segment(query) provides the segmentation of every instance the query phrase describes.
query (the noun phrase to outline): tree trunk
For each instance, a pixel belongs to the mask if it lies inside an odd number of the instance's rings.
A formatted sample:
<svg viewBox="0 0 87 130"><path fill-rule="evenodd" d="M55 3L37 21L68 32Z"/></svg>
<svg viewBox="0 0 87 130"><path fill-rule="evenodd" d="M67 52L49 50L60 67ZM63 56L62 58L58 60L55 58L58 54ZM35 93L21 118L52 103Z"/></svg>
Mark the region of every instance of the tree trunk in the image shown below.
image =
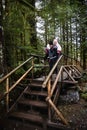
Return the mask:
<svg viewBox="0 0 87 130"><path fill-rule="evenodd" d="M31 46L34 46L37 50L37 43L36 30L36 24L35 17L35 13L32 9L32 12L30 16L29 17L29 23L31 28L30 33L30 42ZM30 0L29 2L35 9L35 0Z"/></svg>
<svg viewBox="0 0 87 130"><path fill-rule="evenodd" d="M3 61L3 39L4 41L3 36L3 27L2 23L3 19L3 9L2 0L1 0L0 4L1 2L0 7L0 78L2 74L3 75L4 71L4 67L3 64L4 66Z"/></svg>

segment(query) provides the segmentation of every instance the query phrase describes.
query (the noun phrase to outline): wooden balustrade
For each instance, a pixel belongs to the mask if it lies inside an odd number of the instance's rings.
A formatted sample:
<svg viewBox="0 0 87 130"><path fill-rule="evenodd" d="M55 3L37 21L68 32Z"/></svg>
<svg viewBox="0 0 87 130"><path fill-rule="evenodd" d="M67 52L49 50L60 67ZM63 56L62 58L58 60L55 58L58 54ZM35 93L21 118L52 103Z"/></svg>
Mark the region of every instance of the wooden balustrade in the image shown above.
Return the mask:
<svg viewBox="0 0 87 130"><path fill-rule="evenodd" d="M5 80L6 82L6 91L4 92L4 96L6 96L6 101L7 111L9 111L9 94L23 79L30 73L28 72L32 72L32 80L34 76L34 57L30 57L30 58L17 67L8 74L1 79L0 80L0 84L4 82ZM74 82L76 81L72 78L72 76L71 75L63 65L59 68L59 71L53 84L51 84L51 79L53 74L56 67L58 67L58 66L63 58L63 55L61 55L50 72L49 73L42 85L43 88L46 88L46 86L48 91L48 95L46 99L46 101L50 104L47 106L49 106L48 110L49 110L48 112L49 116L49 120L51 120L51 106L52 108L57 114L63 122L64 124L68 125L68 123L66 119L64 118L62 114L58 109L56 105L54 100L56 100L56 96L54 96L53 100L52 98L56 88L58 87L57 84L57 82L58 84L60 77L62 81L63 73L63 71L66 72L70 79ZM31 65L25 73L12 85L10 87L10 80L9 80L12 74L14 73L24 65L29 62L31 61ZM79 73L80 73L74 66L73 69L74 69ZM72 69L72 67L69 67L69 69ZM71 71L73 74L72 70ZM59 87L61 87L60 85Z"/></svg>
<svg viewBox="0 0 87 130"><path fill-rule="evenodd" d="M4 81L4 84L6 81L5 88L6 88L4 94L3 92L3 97L0 97L1 99L0 100L2 100L6 95L6 103L7 111L9 111L9 94L21 81L28 75L31 70L32 72L32 76L33 76L34 69L33 71L34 67L34 59L35 58L31 57L24 62L18 66L5 76L4 77L0 79L0 83L1 85ZM31 61L31 67L29 67L29 68L17 81L16 80L14 84L10 85L10 80L9 80L14 73L19 69L29 62ZM33 78L34 77L32 77L32 78Z"/></svg>
<svg viewBox="0 0 87 130"><path fill-rule="evenodd" d="M77 83L77 80L76 82L72 76L73 75L72 66L74 70L75 71L80 75L82 74L77 70L79 69L76 69L74 65L67 65L63 66L64 65L61 66L59 71L57 75L56 74L56 78L52 86L51 82L51 78L55 69L63 58L63 55L61 55L59 59L57 61L52 69L46 78L47 79L43 82L42 86L43 88L47 87L48 93L48 97L47 95L46 101L50 102L49 103L49 107L48 112L49 110L48 114L49 112L49 120L51 120L52 114L51 109L55 109L54 110L63 122L64 124L68 125L68 123L66 119L64 118L62 114L58 109L55 103L56 97L54 93L56 91L54 90L58 87L62 87L61 86L57 86L57 84L59 81L60 78L62 83L63 77L63 72L66 72L67 76L69 76L70 79L75 83ZM66 67L67 66L70 71L68 73L68 69L67 71ZM59 96L59 91L57 92L58 94ZM54 94L54 97L52 100L53 95ZM51 107L53 108L50 108Z"/></svg>

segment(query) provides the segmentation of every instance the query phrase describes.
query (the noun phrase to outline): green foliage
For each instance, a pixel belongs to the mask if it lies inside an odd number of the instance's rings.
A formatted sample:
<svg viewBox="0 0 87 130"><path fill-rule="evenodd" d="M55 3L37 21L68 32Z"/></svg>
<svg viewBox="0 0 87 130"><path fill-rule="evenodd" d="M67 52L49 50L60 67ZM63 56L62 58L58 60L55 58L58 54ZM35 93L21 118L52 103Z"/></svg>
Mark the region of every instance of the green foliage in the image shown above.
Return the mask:
<svg viewBox="0 0 87 130"><path fill-rule="evenodd" d="M87 101L87 93L83 93L82 92L81 97Z"/></svg>
<svg viewBox="0 0 87 130"><path fill-rule="evenodd" d="M5 48L4 53L6 53L6 57L7 65L8 66L11 68L14 68L17 64L18 62L22 60L26 60L26 54L29 52L30 53L35 51L35 47L37 43L33 45L33 48L30 44L32 43L30 43L30 39L33 37L33 33L35 33L35 31L33 29L34 24L31 28L31 24L33 23L30 24L29 20L34 21L35 17L35 13L33 9L35 8L29 3L29 1L24 0L23 2L17 1L13 1L13 2L8 1L7 6L6 8L8 12L4 12L6 13L3 20L3 24L5 37ZM33 31L33 32L31 31L32 29ZM32 36L31 34L32 32Z"/></svg>
<svg viewBox="0 0 87 130"><path fill-rule="evenodd" d="M14 75L14 79L16 79L17 77L17 79L21 77L25 72L26 71L22 68L21 68L17 70Z"/></svg>
<svg viewBox="0 0 87 130"><path fill-rule="evenodd" d="M83 82L87 82L87 72L83 72L82 74L81 81Z"/></svg>
<svg viewBox="0 0 87 130"><path fill-rule="evenodd" d="M23 1L17 0L19 1L6 1L8 2L5 8L7 9L3 11L3 25L5 37L5 42L4 46L6 54L6 61L9 62L8 66L14 68L20 61L24 61L28 56L27 55L31 53L39 54L43 55L44 53L44 47L48 42L48 40L54 37L58 37L62 46L64 53L69 55L75 58L77 58L77 53L79 54L79 58L84 58L80 55L87 53L83 50L86 50L87 46L86 38L87 34L87 20L86 16L87 14L85 2L84 5L81 1L77 0L72 0L74 1L68 0L54 0L56 1L50 0L45 0L39 1L40 6L37 7L39 8L35 8L35 0L34 1L22 0ZM37 29L35 25L38 20L39 22L39 27L38 27L41 32L39 33L35 30ZM41 41L43 38L43 42ZM79 48L78 50L77 52L77 48ZM37 19L40 18L39 20ZM74 43L77 42L76 44Z"/></svg>

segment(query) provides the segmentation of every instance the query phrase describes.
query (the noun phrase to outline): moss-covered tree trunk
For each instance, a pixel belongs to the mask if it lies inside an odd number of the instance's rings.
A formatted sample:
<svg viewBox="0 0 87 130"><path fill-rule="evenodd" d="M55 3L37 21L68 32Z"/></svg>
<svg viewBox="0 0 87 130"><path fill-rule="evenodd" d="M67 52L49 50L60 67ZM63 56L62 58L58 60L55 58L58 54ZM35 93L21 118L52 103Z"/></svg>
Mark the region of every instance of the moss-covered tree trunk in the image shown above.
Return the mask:
<svg viewBox="0 0 87 130"><path fill-rule="evenodd" d="M37 49L37 40L36 31L36 27L35 14L35 10L34 12L35 6L35 0L30 0L29 3L30 4L31 4L33 8L31 10L31 15L30 13L29 17L30 31L30 42L31 46L32 46Z"/></svg>
<svg viewBox="0 0 87 130"><path fill-rule="evenodd" d="M3 50L2 52L3 46L3 32L2 28L3 28L2 22L3 18L2 11L3 13L3 9L2 0L0 3L0 75L4 74L3 73Z"/></svg>

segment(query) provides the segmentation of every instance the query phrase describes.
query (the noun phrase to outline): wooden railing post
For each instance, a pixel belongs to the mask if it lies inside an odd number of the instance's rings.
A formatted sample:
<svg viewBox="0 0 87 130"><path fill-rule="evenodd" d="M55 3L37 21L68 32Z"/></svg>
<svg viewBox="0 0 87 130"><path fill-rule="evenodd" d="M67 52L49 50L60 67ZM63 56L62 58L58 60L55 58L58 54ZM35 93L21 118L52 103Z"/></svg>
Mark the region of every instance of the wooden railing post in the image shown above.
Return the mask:
<svg viewBox="0 0 87 130"><path fill-rule="evenodd" d="M61 119L65 125L69 125L68 121L64 118L62 114L58 109L57 107L56 109L56 107L53 103L49 97L46 98L48 99L46 99L55 111L56 113Z"/></svg>
<svg viewBox="0 0 87 130"><path fill-rule="evenodd" d="M61 89L63 85L63 76L64 78L63 73L63 68L62 66L61 77Z"/></svg>
<svg viewBox="0 0 87 130"><path fill-rule="evenodd" d="M33 65L32 74L32 80L34 77L34 58L32 58L32 67Z"/></svg>
<svg viewBox="0 0 87 130"><path fill-rule="evenodd" d="M6 94L7 92L6 99L6 105L7 111L8 113L9 107L9 78L7 78L6 81Z"/></svg>
<svg viewBox="0 0 87 130"><path fill-rule="evenodd" d="M51 80L49 78L48 85L48 95L50 98L51 94Z"/></svg>
<svg viewBox="0 0 87 130"><path fill-rule="evenodd" d="M51 79L49 79L48 82L47 86L48 90L48 97L52 96L51 95ZM48 117L50 121L51 119L51 107L49 103L48 106L49 104L48 109Z"/></svg>

